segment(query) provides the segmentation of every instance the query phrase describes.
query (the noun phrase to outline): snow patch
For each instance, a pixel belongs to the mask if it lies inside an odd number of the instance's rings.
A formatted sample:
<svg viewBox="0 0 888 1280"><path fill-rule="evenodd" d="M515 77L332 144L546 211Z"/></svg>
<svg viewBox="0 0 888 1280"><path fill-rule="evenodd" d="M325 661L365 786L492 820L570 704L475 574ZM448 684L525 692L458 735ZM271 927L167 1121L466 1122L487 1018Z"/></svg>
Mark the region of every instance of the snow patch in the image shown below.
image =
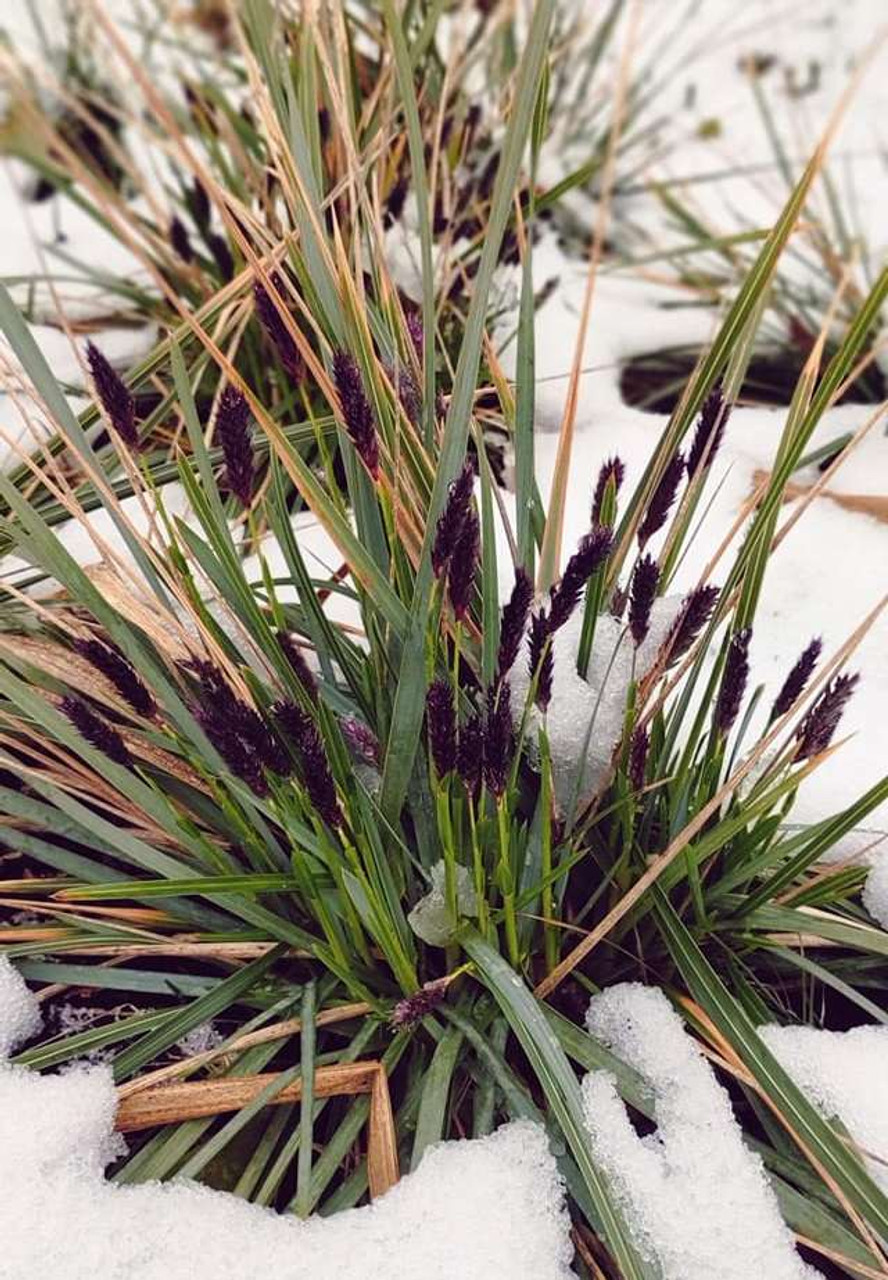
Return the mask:
<svg viewBox="0 0 888 1280"><path fill-rule="evenodd" d="M639 1139L609 1072L592 1072L584 1080L583 1097L593 1155L617 1192L640 1249L660 1263L664 1280L747 1280L755 1274L774 1280L815 1280L819 1273L805 1265L795 1249L793 1236L782 1219L760 1160L745 1147L728 1097L661 991L638 984L621 984L593 998L586 1018L589 1032L645 1077L654 1090L656 1133Z"/></svg>
<svg viewBox="0 0 888 1280"><path fill-rule="evenodd" d="M681 598L669 596L656 601L652 610L649 634L637 651L625 624L606 613L597 620L587 679L578 674L576 659L583 623L583 607L579 607L553 640L553 687L547 717L556 798L561 809L570 811L576 791L578 800L588 796L600 786L608 774L614 748L622 735L627 693L633 676L638 680L651 668L681 606ZM519 720L529 691L530 678L527 649L524 645L511 675L513 714ZM531 713L531 723L536 723L540 716L535 708Z"/></svg>
<svg viewBox="0 0 888 1280"><path fill-rule="evenodd" d="M245 1202L234 1196L187 1182L122 1186L104 1181L103 1170L123 1144L113 1132L116 1095L110 1070L75 1068L61 1075L41 1075L0 1062L0 1274L4 1280L27 1280L35 1274L56 1280L193 1280L196 1274L219 1280L336 1280L345 1274L358 1280L489 1280L490 1276L521 1280L570 1280L572 1251L562 1186L542 1128L528 1122L512 1123L482 1140L441 1143L427 1152L419 1169L370 1206L304 1222ZM0 1057L40 1022L36 1003L6 957L0 957Z"/></svg>
<svg viewBox="0 0 888 1280"><path fill-rule="evenodd" d="M39 1030L41 1023L40 1010L21 976L4 953L0 953L0 1061L7 1058L14 1045L27 1039Z"/></svg>
<svg viewBox="0 0 888 1280"><path fill-rule="evenodd" d="M888 1101L884 1087L888 1074L888 1026L865 1025L841 1033L803 1026L768 1026L760 1029L760 1036L806 1095L829 1119L838 1118L865 1156L870 1175L888 1192ZM878 871L883 881L886 863L882 863ZM868 884L872 889L873 873Z"/></svg>

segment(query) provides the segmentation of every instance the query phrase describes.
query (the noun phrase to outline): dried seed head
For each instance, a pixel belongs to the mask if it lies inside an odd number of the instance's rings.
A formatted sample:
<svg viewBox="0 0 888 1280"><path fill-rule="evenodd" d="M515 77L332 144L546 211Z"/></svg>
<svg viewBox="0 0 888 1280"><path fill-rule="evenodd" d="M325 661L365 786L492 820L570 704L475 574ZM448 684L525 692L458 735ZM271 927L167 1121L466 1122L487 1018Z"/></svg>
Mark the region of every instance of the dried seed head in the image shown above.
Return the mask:
<svg viewBox="0 0 888 1280"><path fill-rule="evenodd" d="M529 673L531 682L536 681L535 702L544 713L547 709L552 697L554 661L549 620L544 609L531 619L529 639Z"/></svg>
<svg viewBox="0 0 888 1280"><path fill-rule="evenodd" d="M720 384L716 384L710 392L703 405L693 440L689 452L687 466L689 478L693 480L701 469L708 468L714 460L722 440L729 413Z"/></svg>
<svg viewBox="0 0 888 1280"><path fill-rule="evenodd" d="M216 428L223 455L227 487L245 508L250 505L254 482L254 467L253 450L250 431L250 411L245 397L235 388L229 385L224 388L219 401Z"/></svg>
<svg viewBox="0 0 888 1280"><path fill-rule="evenodd" d="M137 714L150 719L157 713L157 705L149 690L131 665L115 646L93 638L76 640L75 649L111 682L121 696Z"/></svg>
<svg viewBox="0 0 888 1280"><path fill-rule="evenodd" d="M60 709L84 739L113 762L130 769L134 763L122 736L112 725L97 714L81 699L71 696L65 696L60 703Z"/></svg>
<svg viewBox="0 0 888 1280"><path fill-rule="evenodd" d="M752 632L751 628L747 627L735 633L729 643L720 688L715 707L714 720L717 731L723 735L728 733L737 719L745 692L749 673L749 662L748 653Z"/></svg>
<svg viewBox="0 0 888 1280"><path fill-rule="evenodd" d="M348 352L338 350L333 357L333 373L346 430L359 456L374 480L379 478L379 452L374 413L365 392L358 364Z"/></svg>
<svg viewBox="0 0 888 1280"><path fill-rule="evenodd" d="M652 608L657 592L661 570L656 560L651 555L644 555L637 562L632 579L629 606L629 628L636 646L640 646L648 634Z"/></svg>
<svg viewBox="0 0 888 1280"><path fill-rule="evenodd" d="M549 623L550 629L553 634L568 621L578 604L588 579L606 560L611 548L612 534L607 527L597 526L582 539L576 551L570 558L560 581L551 591Z"/></svg>
<svg viewBox="0 0 888 1280"><path fill-rule="evenodd" d="M474 472L472 461L467 458L459 474L449 485L447 499L437 523L435 538L432 550L432 565L436 577L441 577L456 549L466 519L471 509Z"/></svg>
<svg viewBox="0 0 888 1280"><path fill-rule="evenodd" d="M841 720L846 706L860 680L859 674L850 675L840 674L826 687L804 718L796 735L797 744L794 759L798 761L806 760L825 751L830 744Z"/></svg>
<svg viewBox="0 0 888 1280"><path fill-rule="evenodd" d="M466 615L471 603L473 586L480 553L480 533L478 519L471 507L465 517L453 554L448 562L447 579L448 592L455 619L462 620Z"/></svg>
<svg viewBox="0 0 888 1280"><path fill-rule="evenodd" d="M476 798L480 789L482 772L484 739L482 719L480 713L473 713L459 729L457 757L457 771L470 797Z"/></svg>
<svg viewBox="0 0 888 1280"><path fill-rule="evenodd" d="M514 749L514 733L511 709L511 692L508 680L498 687L492 685L487 691L487 709L484 730L484 749L483 774L486 785L492 794L499 799L506 790Z"/></svg>
<svg viewBox="0 0 888 1280"><path fill-rule="evenodd" d="M302 778L310 803L324 822L334 830L342 826L344 819L324 744L313 720L296 704L289 702L278 702L271 710L279 730L295 747L300 761Z"/></svg>
<svg viewBox="0 0 888 1280"><path fill-rule="evenodd" d="M601 524L601 511L608 484L612 483L614 494L618 493L623 482L625 471L624 465L618 456L614 455L603 464L599 472L594 492L592 511L592 521L593 525Z"/></svg>
<svg viewBox="0 0 888 1280"><path fill-rule="evenodd" d="M639 547L643 549L646 544L655 533L660 530L665 523L676 497L677 491L685 470L684 456L677 451L668 464L652 496L646 513L638 529L637 535Z"/></svg>
<svg viewBox="0 0 888 1280"><path fill-rule="evenodd" d="M527 624L527 620L533 596L533 585L529 576L523 567L518 566L515 581L510 598L502 611L500 625L500 635L497 666L497 681L500 682L507 677L517 657Z"/></svg>
<svg viewBox="0 0 888 1280"><path fill-rule="evenodd" d="M140 444L135 412L135 400L123 380L100 350L92 342L88 342L86 349L87 360L97 396L115 432L130 450L138 451Z"/></svg>
<svg viewBox="0 0 888 1280"><path fill-rule="evenodd" d="M807 646L789 673L773 704L769 720L772 722L789 711L804 690L813 672L822 651L822 640L816 637Z"/></svg>
<svg viewBox="0 0 888 1280"><path fill-rule="evenodd" d="M281 363L293 382L301 382L304 374L304 363L298 348L285 323L274 299L261 283L254 284L254 298L257 315L263 328L277 351ZM270 281L275 291L282 299L286 297L283 279L279 273L275 272L270 276Z"/></svg>
<svg viewBox="0 0 888 1280"><path fill-rule="evenodd" d="M430 749L437 775L443 778L455 769L457 757L456 721L452 690L448 682L444 680L435 680L428 689L426 703L426 714Z"/></svg>
<svg viewBox="0 0 888 1280"><path fill-rule="evenodd" d="M674 665L688 652L710 619L719 596L719 588L707 585L693 590L685 599L664 643L663 649L668 653L668 666Z"/></svg>

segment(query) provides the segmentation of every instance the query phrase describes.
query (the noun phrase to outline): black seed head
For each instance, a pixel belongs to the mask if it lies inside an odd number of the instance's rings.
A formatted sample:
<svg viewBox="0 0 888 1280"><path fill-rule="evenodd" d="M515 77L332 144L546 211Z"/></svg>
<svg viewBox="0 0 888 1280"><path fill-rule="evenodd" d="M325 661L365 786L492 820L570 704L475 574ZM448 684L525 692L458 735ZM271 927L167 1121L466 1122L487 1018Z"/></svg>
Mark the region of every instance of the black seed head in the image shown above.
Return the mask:
<svg viewBox="0 0 888 1280"><path fill-rule="evenodd" d="M334 830L340 827L344 821L326 751L318 730L312 719L295 704L290 702L279 702L271 710L279 730L294 746L300 761L302 778L310 803L324 822Z"/></svg>
<svg viewBox="0 0 888 1280"><path fill-rule="evenodd" d="M804 690L813 672L822 651L822 640L816 637L807 646L789 673L773 704L769 720L772 722L789 711Z"/></svg>
<svg viewBox="0 0 888 1280"><path fill-rule="evenodd" d="M720 384L716 384L710 392L703 406L688 456L687 469L690 480L695 478L700 470L709 467L714 460L722 439L729 414Z"/></svg>
<svg viewBox="0 0 888 1280"><path fill-rule="evenodd" d="M597 526L581 540L577 550L570 558L560 581L552 590L549 620L550 631L554 633L568 621L578 604L588 579L605 561L611 549L612 539L611 531L603 526Z"/></svg>
<svg viewBox="0 0 888 1280"><path fill-rule="evenodd" d="M304 362L297 346L284 322L274 299L261 283L255 283L254 288L254 297L256 312L263 328L276 349L281 363L293 382L301 382L304 374ZM286 297L283 279L276 271L270 278L275 291L282 299Z"/></svg>
<svg viewBox="0 0 888 1280"><path fill-rule="evenodd" d="M214 232L206 232L204 238L216 265L222 280L228 282L234 277L234 260L227 241L221 236Z"/></svg>
<svg viewBox="0 0 888 1280"><path fill-rule="evenodd" d="M531 619L529 639L529 673L531 681L536 681L535 702L544 713L547 709L552 696L554 660L549 620L544 609Z"/></svg>
<svg viewBox="0 0 888 1280"><path fill-rule="evenodd" d="M223 455L227 487L245 508L250 505L254 482L254 467L253 450L250 431L250 411L245 397L231 385L225 387L220 397L216 428Z"/></svg>
<svg viewBox="0 0 888 1280"><path fill-rule="evenodd" d="M446 680L436 680L428 689L426 703L426 714L430 749L436 772L439 777L444 777L456 768L457 755L456 721L452 689Z"/></svg>
<svg viewBox="0 0 888 1280"><path fill-rule="evenodd" d="M487 709L484 730L484 749L483 772L485 784L493 795L499 799L506 790L514 749L514 733L511 709L511 694L509 682L505 681L499 687L491 686L487 693Z"/></svg>
<svg viewBox="0 0 888 1280"><path fill-rule="evenodd" d="M174 216L170 224L170 242L175 252L182 261L189 263L194 260L194 252L191 245L187 229L178 216Z"/></svg>
<svg viewBox="0 0 888 1280"><path fill-rule="evenodd" d="M60 709L83 738L113 762L130 769L134 763L122 737L112 725L97 714L84 701L72 696L66 696L61 700Z"/></svg>
<svg viewBox="0 0 888 1280"><path fill-rule="evenodd" d="M826 687L803 720L796 735L797 744L794 759L798 762L822 753L829 746L839 725L846 706L860 680L859 674L850 675L840 674Z"/></svg>
<svg viewBox="0 0 888 1280"><path fill-rule="evenodd" d="M406 326L418 358L421 363L424 357L424 331L421 311L411 307L405 314Z"/></svg>
<svg viewBox="0 0 888 1280"><path fill-rule="evenodd" d="M115 647L94 638L76 640L75 649L111 682L121 696L138 715L151 719L156 713L157 709L155 700L132 666Z"/></svg>
<svg viewBox="0 0 888 1280"><path fill-rule="evenodd" d="M719 596L719 588L712 586L703 586L692 591L685 599L664 643L664 648L668 653L668 666L674 665L688 652L710 619Z"/></svg>
<svg viewBox="0 0 888 1280"><path fill-rule="evenodd" d="M509 601L503 608L500 623L500 635L497 666L497 681L500 682L507 677L517 657L527 624L527 620L533 596L533 585L529 576L522 566L516 570L515 581Z"/></svg>
<svg viewBox="0 0 888 1280"><path fill-rule="evenodd" d="M637 535L639 547L643 548L649 540L665 523L676 497L677 491L685 470L685 462L682 454L677 451L668 464L652 496L646 513L638 529Z"/></svg>
<svg viewBox="0 0 888 1280"><path fill-rule="evenodd" d="M208 738L236 776L242 779L258 795L267 795L268 787L263 768L285 777L292 771L292 762L288 753L270 725L263 717L234 693L221 670L210 662L197 659L190 664L199 681L200 703L196 714Z"/></svg>
<svg viewBox="0 0 888 1280"><path fill-rule="evenodd" d="M480 533L478 519L473 509L469 509L464 521L452 555L448 563L447 578L448 593L455 618L460 621L465 617L471 603L473 586L480 553Z"/></svg>
<svg viewBox="0 0 888 1280"><path fill-rule="evenodd" d="M339 350L333 356L333 373L346 430L359 456L375 481L379 478L379 452L374 413L365 392L360 372L357 363L349 353Z"/></svg>
<svg viewBox="0 0 888 1280"><path fill-rule="evenodd" d="M211 208L209 198L205 188L199 180L195 180L194 184L186 190L185 197L187 206L195 223L203 232L210 226Z"/></svg>
<svg viewBox="0 0 888 1280"><path fill-rule="evenodd" d="M630 631L636 646L640 646L648 634L652 607L657 593L660 575L660 569L656 560L650 555L644 555L638 560L632 577L628 615Z"/></svg>
<svg viewBox="0 0 888 1280"><path fill-rule="evenodd" d="M460 728L457 755L457 771L470 797L476 798L480 789L482 772L484 739L482 719L479 713L473 713Z"/></svg>
<svg viewBox="0 0 888 1280"><path fill-rule="evenodd" d="M471 509L474 469L471 460L467 459L457 477L450 483L446 502L437 523L435 538L432 550L432 565L436 577L441 577L456 549L463 526Z"/></svg>
<svg viewBox="0 0 888 1280"><path fill-rule="evenodd" d="M354 758L364 764L374 767L378 767L381 759L381 751L380 744L376 736L364 722L352 716L342 716L339 721L340 731L349 750Z"/></svg>
<svg viewBox="0 0 888 1280"><path fill-rule="evenodd" d="M408 367L400 365L395 382L399 401L408 420L413 426L417 427L421 424L423 399L420 389L412 372Z"/></svg>
<svg viewBox="0 0 888 1280"><path fill-rule="evenodd" d="M615 494L619 492L625 473L624 465L618 456L614 455L603 464L599 472L594 493L592 511L592 522L594 526L600 524L602 507L608 484L612 483Z"/></svg>
<svg viewBox="0 0 888 1280"><path fill-rule="evenodd" d="M643 789L645 782L647 760L650 742L648 733L646 729L639 727L633 733L630 745L628 773L630 785L635 792L639 792Z"/></svg>
<svg viewBox="0 0 888 1280"><path fill-rule="evenodd" d="M87 360L97 396L115 431L125 445L132 451L138 450L140 445L135 413L135 401L123 380L100 350L92 342L88 342L86 349Z"/></svg>
<svg viewBox="0 0 888 1280"><path fill-rule="evenodd" d="M425 985L414 993L396 1003L391 1013L389 1023L392 1028L400 1029L414 1026L439 1006L445 998L448 981L439 979Z"/></svg>
<svg viewBox="0 0 888 1280"><path fill-rule="evenodd" d="M317 700L318 692L316 679L304 656L300 647L292 634L283 630L277 630L276 635L279 644L290 666L306 693L313 702Z"/></svg>
<svg viewBox="0 0 888 1280"><path fill-rule="evenodd" d="M745 692L749 673L749 664L748 651L752 633L751 628L748 627L733 634L729 644L719 692L715 707L714 720L717 731L723 735L728 733L737 719Z"/></svg>

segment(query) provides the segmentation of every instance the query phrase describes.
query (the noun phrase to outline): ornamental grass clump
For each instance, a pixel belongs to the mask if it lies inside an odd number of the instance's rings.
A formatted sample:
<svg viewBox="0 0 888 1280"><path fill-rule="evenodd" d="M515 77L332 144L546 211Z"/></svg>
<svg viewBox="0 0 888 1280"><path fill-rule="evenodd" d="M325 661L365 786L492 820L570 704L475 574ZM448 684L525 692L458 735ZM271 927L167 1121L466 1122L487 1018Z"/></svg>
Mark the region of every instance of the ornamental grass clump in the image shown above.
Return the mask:
<svg viewBox="0 0 888 1280"><path fill-rule="evenodd" d="M683 556L699 532L688 509L712 492L730 388L777 260L803 217L817 166L805 172L691 376L642 469L614 455L584 482L583 538L563 547L571 423L565 425L550 491L534 473L534 245L547 207L540 153L554 140L565 33L553 4L542 0L523 27L513 6L472 6L468 66L494 75L496 92L473 104L460 75L441 76L444 38L427 7L348 5L304 23L299 6L235 5L233 82L251 89L246 105L221 77L159 120L153 96L138 117L177 175L155 227L130 213L164 338L123 380L90 355L95 401L77 416L3 289L0 323L54 437L0 478L0 800L4 903L14 901L0 939L27 981L95 1001L96 1023L65 1037L40 1032L13 1060L49 1072L101 1053L125 1097L154 1081L300 1072L303 1085L326 1069L371 1064L391 1103L388 1160L411 1168L440 1139L484 1134L511 1117L542 1121L565 1176L580 1275L649 1280L651 1262L621 1195L588 1144L579 1075L603 1068L634 1109L651 1108L645 1082L583 1026L590 995L626 982L658 987L713 1063L793 1231L844 1275L879 1274L888 1200L835 1126L770 1058L755 1028L765 1022L831 1023L876 1016L886 939L860 901L861 869L826 861L888 796L884 778L842 811L801 823L795 805L836 745L857 677L846 673L874 615L829 644L813 641L781 685L760 684L762 583L785 538L804 538L783 507L793 475L861 350L882 297L876 288L839 339L837 364L810 376L774 447L774 464L699 577L687 577ZM121 1183L195 1177L281 1211L332 1213L363 1201L370 1185L367 1095L316 1095L299 1113L253 1100L227 1118L173 1119L138 1132L113 1171ZM223 1042L208 1058L180 1046L210 1020ZM601 93L601 138L614 137L616 107ZM391 244L410 233L412 276ZM606 173L607 141L595 145L594 173ZM508 465L496 469L496 435L507 440Z"/></svg>

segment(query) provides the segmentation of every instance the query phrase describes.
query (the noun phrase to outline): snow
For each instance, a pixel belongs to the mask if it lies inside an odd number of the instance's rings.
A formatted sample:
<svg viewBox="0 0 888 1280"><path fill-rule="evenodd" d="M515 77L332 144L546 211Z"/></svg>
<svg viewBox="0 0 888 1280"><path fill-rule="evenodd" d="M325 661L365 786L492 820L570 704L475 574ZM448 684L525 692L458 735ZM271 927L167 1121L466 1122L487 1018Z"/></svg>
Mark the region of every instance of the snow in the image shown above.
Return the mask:
<svg viewBox="0 0 888 1280"><path fill-rule="evenodd" d="M863 901L869 913L888 931L888 857L886 857L884 847L880 846L879 851L874 855L875 863L867 879L863 895Z"/></svg>
<svg viewBox="0 0 888 1280"><path fill-rule="evenodd" d="M194 1280L195 1275L221 1280L336 1280L344 1274L359 1280L446 1280L457 1274L463 1280L570 1280L572 1249L562 1187L543 1129L527 1121L508 1124L485 1139L442 1143L428 1150L419 1168L370 1206L306 1222L251 1205L232 1195L185 1182L123 1186L104 1181L103 1168L120 1152L123 1140L112 1132L116 1097L110 1069L76 1067L60 1075L41 1075L0 1063L0 1273L2 1280L28 1280L35 1275L62 1280ZM11 1045L37 1028L37 1006L6 957L0 957L0 1040L4 1057Z"/></svg>
<svg viewBox="0 0 888 1280"><path fill-rule="evenodd" d="M0 1062L7 1058L14 1045L28 1038L39 1030L41 1023L39 1008L29 993L25 983L4 953L0 953Z"/></svg>
<svg viewBox="0 0 888 1280"><path fill-rule="evenodd" d="M408 916L408 922L416 935L429 946L444 947L450 942L457 922L451 918L446 901L446 870L444 861L438 861L430 870L431 888L415 905ZM458 913L461 917L476 917L478 913L477 899L471 874L465 866L457 865L455 869L456 892Z"/></svg>
<svg viewBox="0 0 888 1280"><path fill-rule="evenodd" d="M888 1076L888 1026L867 1025L840 1032L802 1026L768 1026L760 1029L761 1037L809 1099L829 1118L839 1118L865 1158L867 1166L875 1181L888 1192L888 1100L884 1084Z"/></svg>
<svg viewBox="0 0 888 1280"><path fill-rule="evenodd" d="M583 624L583 612L580 606L555 636L553 644L553 689L546 720L551 751L556 799L561 809L570 812L574 799L588 798L605 780L615 747L622 735L627 692L632 678L639 679L651 668L681 605L681 597L668 596L654 602L649 634L637 651L624 623L605 613L598 619L586 680L577 673L576 656ZM520 720L530 684L527 650L524 645L512 672L512 701L515 720ZM539 720L539 711L531 710L531 724Z"/></svg>
<svg viewBox="0 0 888 1280"><path fill-rule="evenodd" d="M795 1249L792 1235L782 1219L759 1158L746 1149L728 1097L661 991L637 984L621 984L593 998L586 1017L589 1032L644 1076L654 1091L656 1133L638 1138L610 1073L590 1072L583 1084L584 1107L593 1154L614 1188L639 1248L659 1262L665 1280L747 1280L753 1274L772 1280L813 1280L819 1273L804 1264Z"/></svg>

